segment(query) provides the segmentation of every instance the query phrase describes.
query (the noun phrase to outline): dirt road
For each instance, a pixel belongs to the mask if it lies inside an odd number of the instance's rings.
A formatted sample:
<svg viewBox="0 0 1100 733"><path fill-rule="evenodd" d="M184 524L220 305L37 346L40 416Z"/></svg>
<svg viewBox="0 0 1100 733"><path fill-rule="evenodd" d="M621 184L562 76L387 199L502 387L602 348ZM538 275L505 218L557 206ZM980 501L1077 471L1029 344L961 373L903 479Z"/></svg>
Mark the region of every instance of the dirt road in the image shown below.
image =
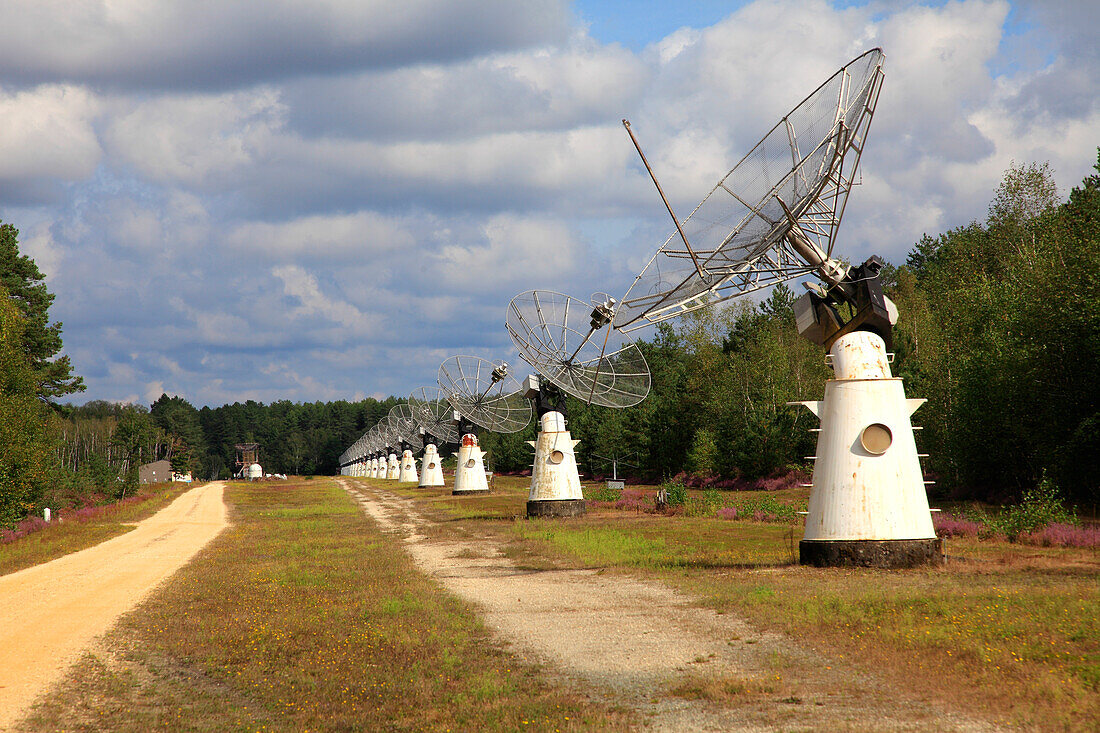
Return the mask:
<svg viewBox="0 0 1100 733"><path fill-rule="evenodd" d="M120 615L137 605L149 592L186 563L229 524L223 497L224 484L218 482L192 489L126 534L44 564L0 577L0 729L6 728L52 683L60 678L66 669L94 638L108 630Z"/></svg>
<svg viewBox="0 0 1100 733"><path fill-rule="evenodd" d="M589 689L589 695L614 699L640 712L649 729L675 731L871 730L986 731L995 727L918 699L814 652L809 644L757 630L742 619L699 607L689 598L661 584L592 570L528 571L515 567L492 538L471 536L468 541L428 540L423 533L430 522L417 513L412 502L389 492L340 481L382 528L400 536L421 569L453 592L480 607L487 624L515 653L547 663L550 673L563 673ZM695 688L710 680L749 683L732 704L718 705L669 693L674 688Z"/></svg>

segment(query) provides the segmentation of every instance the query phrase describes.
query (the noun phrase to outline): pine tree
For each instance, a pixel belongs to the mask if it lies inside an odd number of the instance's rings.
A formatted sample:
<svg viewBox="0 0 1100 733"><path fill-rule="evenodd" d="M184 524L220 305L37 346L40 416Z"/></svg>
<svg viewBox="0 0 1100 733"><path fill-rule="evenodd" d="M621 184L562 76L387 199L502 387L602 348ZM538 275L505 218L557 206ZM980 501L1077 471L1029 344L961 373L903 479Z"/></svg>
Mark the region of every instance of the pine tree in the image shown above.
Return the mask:
<svg viewBox="0 0 1100 733"><path fill-rule="evenodd" d="M33 509L48 484L50 458L53 454L49 410L36 398L33 372L23 351L23 336L24 320L14 302L0 286L0 527L9 527Z"/></svg>
<svg viewBox="0 0 1100 733"><path fill-rule="evenodd" d="M20 254L18 246L18 231L14 226L0 222L0 282L23 316L22 347L29 360L37 394L41 399L52 403L56 398L86 389L82 377L73 374L68 355L55 358L62 348L61 329L61 322L50 323L48 311L54 299L44 283L44 276L31 257Z"/></svg>

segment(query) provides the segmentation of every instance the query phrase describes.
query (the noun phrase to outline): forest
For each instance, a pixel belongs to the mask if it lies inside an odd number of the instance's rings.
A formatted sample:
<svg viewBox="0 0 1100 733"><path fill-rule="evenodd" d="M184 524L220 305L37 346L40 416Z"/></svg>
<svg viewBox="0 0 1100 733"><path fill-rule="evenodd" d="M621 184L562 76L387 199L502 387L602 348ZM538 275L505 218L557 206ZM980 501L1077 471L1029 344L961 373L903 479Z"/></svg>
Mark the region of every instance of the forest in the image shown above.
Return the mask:
<svg viewBox="0 0 1100 733"><path fill-rule="evenodd" d="M1061 200L1048 165L1013 165L993 193L987 218L916 242L903 263L885 267L880 277L901 314L894 333L894 375L904 377L907 396L929 400L913 417L933 495L1006 503L1043 481L1058 488L1066 501L1095 511L1100 477L1100 148L1095 172ZM136 487L138 465L162 458L202 479L230 476L236 442L260 442L264 471L304 475L337 473L340 453L388 412L400 397L320 403L256 402L197 408L182 397L163 395L150 406L92 401L77 407L59 401L85 388L61 350L61 324L48 321L52 299L33 260L18 252L17 229L4 223L0 232L0 322L0 526L8 526L43 506L70 506L122 497ZM640 343L653 375L651 393L638 407L622 410L586 406L570 397L567 415L585 474L609 476L615 459L619 474L654 482L675 476L710 486L756 486L809 473L818 419L788 402L819 399L831 374L820 348L797 335L791 306L796 290L779 284L761 301L735 300L659 326L651 338ZM480 436L492 469L511 473L529 468L534 422L518 434Z"/></svg>

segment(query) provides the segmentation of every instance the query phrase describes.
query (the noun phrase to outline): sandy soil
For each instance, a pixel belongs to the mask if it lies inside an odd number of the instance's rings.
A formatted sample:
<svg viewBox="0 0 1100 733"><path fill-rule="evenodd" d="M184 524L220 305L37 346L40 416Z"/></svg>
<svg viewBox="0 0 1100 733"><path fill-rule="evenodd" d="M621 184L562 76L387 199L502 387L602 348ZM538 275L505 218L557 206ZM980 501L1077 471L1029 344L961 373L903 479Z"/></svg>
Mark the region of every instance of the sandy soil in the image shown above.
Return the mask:
<svg viewBox="0 0 1100 733"><path fill-rule="evenodd" d="M422 570L456 594L482 608L484 621L513 652L546 664L550 674L563 673L586 689L592 697L611 699L640 712L649 729L667 731L882 730L975 731L997 730L994 726L915 698L813 651L811 639L798 642L777 634L759 632L741 618L698 607L691 599L659 583L591 570L532 571L516 568L492 538L474 537L461 541L430 540L423 534L431 523L415 511L412 502L388 492L340 480L343 485L384 529L401 537ZM670 695L671 688L686 681L717 678L755 680L758 687L725 706Z"/></svg>
<svg viewBox="0 0 1100 733"><path fill-rule="evenodd" d="M136 606L148 593L191 559L203 547L229 525L227 509L223 501L223 485L220 481L192 489L131 531L93 547L0 578L0 730L8 726L79 657L80 652L115 623L119 616Z"/></svg>

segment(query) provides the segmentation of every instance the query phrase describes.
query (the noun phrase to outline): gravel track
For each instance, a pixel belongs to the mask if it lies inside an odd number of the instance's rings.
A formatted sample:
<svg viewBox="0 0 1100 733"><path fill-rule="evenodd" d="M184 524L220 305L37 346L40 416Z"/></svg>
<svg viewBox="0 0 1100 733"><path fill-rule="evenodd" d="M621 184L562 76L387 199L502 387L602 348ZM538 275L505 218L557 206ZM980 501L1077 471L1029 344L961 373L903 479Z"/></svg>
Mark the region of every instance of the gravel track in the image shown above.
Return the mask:
<svg viewBox="0 0 1100 733"><path fill-rule="evenodd" d="M762 731L795 730L846 731L979 731L1000 730L988 723L914 699L876 679L831 660L780 634L761 632L736 615L698 607L692 599L660 583L592 570L532 571L518 568L502 554L499 543L488 536L459 541L428 539L424 532L431 522L417 512L413 502L381 489L342 480L338 481L385 531L398 536L424 573L481 609L484 622L510 650L546 665L547 674L563 674L597 698L614 700L638 711L648 729L663 731ZM668 694L674 685L702 678L749 679L757 686L727 706Z"/></svg>

